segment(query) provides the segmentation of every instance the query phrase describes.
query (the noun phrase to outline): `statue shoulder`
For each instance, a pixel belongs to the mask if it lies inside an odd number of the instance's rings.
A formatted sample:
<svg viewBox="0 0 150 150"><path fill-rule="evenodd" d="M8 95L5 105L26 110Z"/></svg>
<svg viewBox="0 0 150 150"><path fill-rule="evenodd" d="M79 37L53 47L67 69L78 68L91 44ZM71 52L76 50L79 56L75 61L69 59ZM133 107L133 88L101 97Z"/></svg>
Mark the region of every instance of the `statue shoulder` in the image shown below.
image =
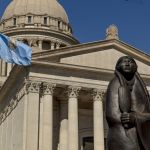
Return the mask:
<svg viewBox="0 0 150 150"><path fill-rule="evenodd" d="M117 88L120 86L119 79L115 76L110 82L108 86L108 89L111 89L114 88L112 89Z"/></svg>

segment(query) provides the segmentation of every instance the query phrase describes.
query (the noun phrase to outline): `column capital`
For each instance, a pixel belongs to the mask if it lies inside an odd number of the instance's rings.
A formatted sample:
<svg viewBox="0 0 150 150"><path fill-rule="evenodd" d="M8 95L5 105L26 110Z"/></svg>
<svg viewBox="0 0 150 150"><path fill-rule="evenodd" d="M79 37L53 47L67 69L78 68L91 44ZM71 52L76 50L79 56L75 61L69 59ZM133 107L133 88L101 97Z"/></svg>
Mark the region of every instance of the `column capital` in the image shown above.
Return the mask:
<svg viewBox="0 0 150 150"><path fill-rule="evenodd" d="M26 84L26 91L28 92L35 93L39 93L41 85L41 83L37 81L27 81Z"/></svg>
<svg viewBox="0 0 150 150"><path fill-rule="evenodd" d="M56 84L52 83L42 83L42 88L41 86L42 90L42 94L45 95L52 95L54 92L54 90L56 86Z"/></svg>
<svg viewBox="0 0 150 150"><path fill-rule="evenodd" d="M68 94L69 98L77 98L79 94L79 92L81 89L81 87L75 86L69 86L68 89Z"/></svg>
<svg viewBox="0 0 150 150"><path fill-rule="evenodd" d="M103 101L103 96L104 98L105 91L100 89L93 89L92 94L94 102L95 101Z"/></svg>

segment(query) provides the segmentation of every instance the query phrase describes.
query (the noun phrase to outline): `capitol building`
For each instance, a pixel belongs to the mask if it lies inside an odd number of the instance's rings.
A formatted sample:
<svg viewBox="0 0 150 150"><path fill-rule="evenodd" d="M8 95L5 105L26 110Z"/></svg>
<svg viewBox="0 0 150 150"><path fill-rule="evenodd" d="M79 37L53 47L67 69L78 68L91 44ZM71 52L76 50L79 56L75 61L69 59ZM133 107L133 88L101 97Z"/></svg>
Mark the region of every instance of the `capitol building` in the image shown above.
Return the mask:
<svg viewBox="0 0 150 150"><path fill-rule="evenodd" d="M73 35L72 29L70 25L67 13L57 0L12 0L5 10L0 22L0 32L10 37L15 40L19 40L27 44L32 47L32 65L27 67L10 64L0 60L0 146L0 150L107 150L107 134L108 128L105 116L105 106L106 90L109 82L114 76L115 65L119 57L126 55L133 57L136 61L138 65L138 71L143 79L150 94L150 55L146 54L140 50L120 40L117 27L111 24L106 30L106 37L100 41L81 44Z"/></svg>

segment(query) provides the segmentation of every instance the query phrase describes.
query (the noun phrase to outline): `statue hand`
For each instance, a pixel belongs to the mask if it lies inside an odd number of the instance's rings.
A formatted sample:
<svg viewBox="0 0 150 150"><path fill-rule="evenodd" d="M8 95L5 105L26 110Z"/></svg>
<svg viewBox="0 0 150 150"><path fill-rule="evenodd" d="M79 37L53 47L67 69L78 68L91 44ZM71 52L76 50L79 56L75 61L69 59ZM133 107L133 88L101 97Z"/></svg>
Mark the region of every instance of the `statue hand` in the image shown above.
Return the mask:
<svg viewBox="0 0 150 150"><path fill-rule="evenodd" d="M121 121L123 125L125 128L129 128L134 126L135 125L136 115L134 112L130 113L123 112L125 113L122 113L121 117ZM127 127L127 126L128 126L129 127Z"/></svg>

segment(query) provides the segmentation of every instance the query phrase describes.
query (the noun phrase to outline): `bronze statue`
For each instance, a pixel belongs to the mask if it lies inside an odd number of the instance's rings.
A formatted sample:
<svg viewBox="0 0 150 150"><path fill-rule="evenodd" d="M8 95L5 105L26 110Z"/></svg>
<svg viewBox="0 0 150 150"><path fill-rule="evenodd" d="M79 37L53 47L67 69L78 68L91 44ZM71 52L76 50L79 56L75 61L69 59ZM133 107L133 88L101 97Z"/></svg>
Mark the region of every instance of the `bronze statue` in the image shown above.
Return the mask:
<svg viewBox="0 0 150 150"><path fill-rule="evenodd" d="M150 150L150 98L148 92L144 83L137 71L137 65L133 58L132 58L128 56L122 56L118 61L116 65L115 75L113 79L110 83L107 90L106 101L106 117L108 124L109 128L108 135L108 150Z"/></svg>

